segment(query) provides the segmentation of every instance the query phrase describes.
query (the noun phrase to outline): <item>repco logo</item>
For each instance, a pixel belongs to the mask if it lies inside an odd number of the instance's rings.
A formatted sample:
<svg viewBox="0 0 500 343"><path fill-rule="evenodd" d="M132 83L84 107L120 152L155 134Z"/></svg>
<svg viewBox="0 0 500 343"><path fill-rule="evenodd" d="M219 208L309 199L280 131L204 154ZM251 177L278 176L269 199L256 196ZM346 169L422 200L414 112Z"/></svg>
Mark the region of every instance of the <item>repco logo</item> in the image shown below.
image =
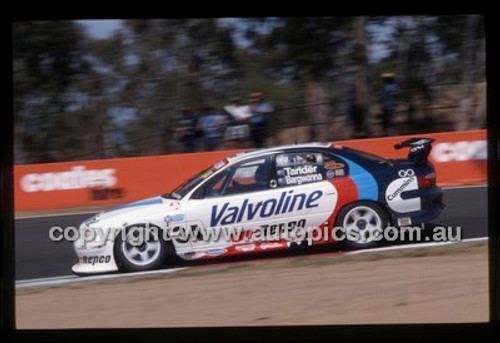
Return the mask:
<svg viewBox="0 0 500 343"><path fill-rule="evenodd" d="M83 256L82 259L82 263L87 264L95 265L97 262L97 264L102 263L109 263L111 259L111 256L109 255L99 255L97 256Z"/></svg>

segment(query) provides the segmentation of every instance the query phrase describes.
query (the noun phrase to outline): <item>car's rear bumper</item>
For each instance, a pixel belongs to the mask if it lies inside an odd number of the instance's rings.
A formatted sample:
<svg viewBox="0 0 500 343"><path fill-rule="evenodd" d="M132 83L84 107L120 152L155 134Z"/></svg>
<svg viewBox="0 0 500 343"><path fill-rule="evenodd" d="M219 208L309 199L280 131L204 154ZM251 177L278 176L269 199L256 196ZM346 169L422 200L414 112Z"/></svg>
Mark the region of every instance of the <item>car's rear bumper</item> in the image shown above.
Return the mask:
<svg viewBox="0 0 500 343"><path fill-rule="evenodd" d="M405 213L401 213L391 212L393 225L400 226L400 223L405 223L409 220L409 225L419 225L423 223L429 222L439 217L443 210L446 206L443 200L443 193L441 187L432 187L419 190L419 195L421 199L421 210L415 212Z"/></svg>

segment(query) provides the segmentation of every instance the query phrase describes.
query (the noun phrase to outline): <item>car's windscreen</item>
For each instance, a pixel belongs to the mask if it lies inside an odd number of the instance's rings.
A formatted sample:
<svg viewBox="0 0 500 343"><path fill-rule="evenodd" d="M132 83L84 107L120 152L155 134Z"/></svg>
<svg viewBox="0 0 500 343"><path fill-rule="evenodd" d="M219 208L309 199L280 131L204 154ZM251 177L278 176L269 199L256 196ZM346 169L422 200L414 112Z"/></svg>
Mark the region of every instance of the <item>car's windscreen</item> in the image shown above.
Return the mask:
<svg viewBox="0 0 500 343"><path fill-rule="evenodd" d="M163 198L175 199L177 200L181 199L202 182L212 175L216 171L223 167L228 162L225 160L219 162L213 166L205 170L191 178L181 184L171 192L163 194L162 195Z"/></svg>
<svg viewBox="0 0 500 343"><path fill-rule="evenodd" d="M363 151L347 147L343 146L342 150L352 154L357 155L364 158L369 160L372 161L380 163L388 163L388 160L384 158L377 155L373 154Z"/></svg>

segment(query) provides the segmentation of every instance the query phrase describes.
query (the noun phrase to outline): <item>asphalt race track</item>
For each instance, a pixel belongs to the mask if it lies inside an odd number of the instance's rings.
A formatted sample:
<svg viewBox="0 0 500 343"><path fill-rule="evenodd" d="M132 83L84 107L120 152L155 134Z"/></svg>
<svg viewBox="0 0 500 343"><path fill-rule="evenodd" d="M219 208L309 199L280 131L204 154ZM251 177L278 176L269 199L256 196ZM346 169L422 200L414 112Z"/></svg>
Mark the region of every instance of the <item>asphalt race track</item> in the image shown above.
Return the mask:
<svg viewBox="0 0 500 343"><path fill-rule="evenodd" d="M71 275L71 266L77 262L72 243L64 241L60 242L52 242L49 238L48 231L53 226L59 226L63 228L69 226L74 226L78 227L81 222L93 214L62 215L33 218L20 218L15 220L15 258L16 280L20 280ZM445 189L444 194L444 200L447 206L443 213L433 224L448 226L461 226L463 239L483 237L487 237L487 187L468 188ZM255 258L263 258L262 254L246 255L244 259ZM240 260L236 256L233 260ZM280 255L289 254L281 252ZM212 262L200 262L204 263L214 263Z"/></svg>

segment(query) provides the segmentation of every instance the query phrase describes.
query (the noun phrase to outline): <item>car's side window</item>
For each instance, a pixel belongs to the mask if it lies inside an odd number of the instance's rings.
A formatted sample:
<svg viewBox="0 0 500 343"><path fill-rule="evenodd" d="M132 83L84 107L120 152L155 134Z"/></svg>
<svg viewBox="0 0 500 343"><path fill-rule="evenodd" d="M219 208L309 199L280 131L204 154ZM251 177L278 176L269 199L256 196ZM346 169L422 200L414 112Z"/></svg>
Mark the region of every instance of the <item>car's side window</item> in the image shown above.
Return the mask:
<svg viewBox="0 0 500 343"><path fill-rule="evenodd" d="M283 187L292 186L316 182L324 180L324 177L322 172L323 160L323 154L319 152L304 151L304 152L283 153L276 156L276 171L278 179L278 186Z"/></svg>
<svg viewBox="0 0 500 343"><path fill-rule="evenodd" d="M210 179L204 184L195 191L190 199L200 199L221 196L222 192L227 181L231 174L231 170L228 169L214 176Z"/></svg>
<svg viewBox="0 0 500 343"><path fill-rule="evenodd" d="M324 178L329 180L340 177L347 176L348 174L348 167L345 162L345 161L338 157L332 154L324 153L323 156L323 166L322 164L323 174Z"/></svg>
<svg viewBox="0 0 500 343"><path fill-rule="evenodd" d="M268 156L261 158L243 162L232 167L233 172L228 182L223 191L223 195L232 195L250 192L266 190L270 188L270 182L272 174L272 167Z"/></svg>

